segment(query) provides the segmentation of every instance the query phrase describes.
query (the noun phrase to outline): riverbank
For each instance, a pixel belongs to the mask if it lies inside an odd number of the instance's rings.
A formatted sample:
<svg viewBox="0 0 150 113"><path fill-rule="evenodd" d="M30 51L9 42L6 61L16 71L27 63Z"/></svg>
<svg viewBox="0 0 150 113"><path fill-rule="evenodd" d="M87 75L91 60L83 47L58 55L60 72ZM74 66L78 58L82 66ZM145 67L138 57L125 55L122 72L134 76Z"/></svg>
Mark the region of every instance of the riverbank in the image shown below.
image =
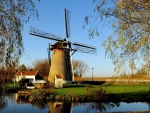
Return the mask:
<svg viewBox="0 0 150 113"><path fill-rule="evenodd" d="M51 101L65 101L63 100L70 101L90 101L88 102L92 101L111 102L109 101L116 102L145 102L149 100L150 98L150 90L149 85L148 83L136 84L113 84L103 83L105 84L98 85L80 84L73 84L67 85L63 88L59 89L53 89L53 91L54 93L46 96L47 99ZM52 89L51 90L52 92Z"/></svg>
<svg viewBox="0 0 150 113"><path fill-rule="evenodd" d="M34 94L35 96L37 92L40 92L40 90L44 90L44 96L43 96L46 100L51 101L87 101L91 102L89 101L111 102L109 101L116 102L145 102L149 100L150 98L150 87L149 83L127 83L129 84L124 83L120 84L114 83L103 83L99 85L83 84L66 84L65 83L64 88L55 89L57 88L36 89L30 90L26 89L22 89L26 91L21 91L24 92L29 91L30 94L36 93ZM14 93L18 90L13 88L8 90L10 94L11 93Z"/></svg>

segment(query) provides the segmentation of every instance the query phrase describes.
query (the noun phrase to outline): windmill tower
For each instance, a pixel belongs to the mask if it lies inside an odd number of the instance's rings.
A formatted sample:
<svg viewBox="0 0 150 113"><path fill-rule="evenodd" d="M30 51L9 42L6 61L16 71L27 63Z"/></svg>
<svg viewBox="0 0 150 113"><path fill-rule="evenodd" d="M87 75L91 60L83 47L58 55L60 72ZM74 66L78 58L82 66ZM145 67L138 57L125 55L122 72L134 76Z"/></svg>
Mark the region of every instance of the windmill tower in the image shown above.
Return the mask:
<svg viewBox="0 0 150 113"><path fill-rule="evenodd" d="M96 48L96 47L83 44L75 42L71 42L68 40L70 36L70 26L69 21L70 15L70 11L64 9L65 18L65 22L66 38L63 39L60 37L59 36L48 33L45 32L32 27L30 27L30 31L29 34L35 36L52 40L56 41L57 42L53 45L51 45L51 51L53 52L51 61L51 65L49 74L48 81L51 83L49 84L55 85L55 79L56 77L61 78L63 79L63 83L67 83L72 81L72 74L73 76L71 61L70 57L76 52L80 52L85 53L95 54L97 49Z"/></svg>

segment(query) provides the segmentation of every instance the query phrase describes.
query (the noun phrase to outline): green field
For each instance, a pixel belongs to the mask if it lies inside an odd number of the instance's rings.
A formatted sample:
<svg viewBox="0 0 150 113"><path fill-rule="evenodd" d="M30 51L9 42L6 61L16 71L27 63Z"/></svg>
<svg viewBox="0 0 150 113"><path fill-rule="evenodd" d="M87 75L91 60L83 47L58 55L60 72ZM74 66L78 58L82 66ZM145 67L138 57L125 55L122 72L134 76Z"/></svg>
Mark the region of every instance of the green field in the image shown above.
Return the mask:
<svg viewBox="0 0 150 113"><path fill-rule="evenodd" d="M16 81L15 83L13 82L11 83L9 83L5 85L7 89L16 88L18 87L18 83Z"/></svg>
<svg viewBox="0 0 150 113"><path fill-rule="evenodd" d="M150 85L139 84L137 85L120 85L110 84L112 85L108 84L96 85L90 85L74 84L69 86L68 84L68 87L60 89L55 89L54 91L61 95L71 95L69 94L82 95L94 93L92 92L98 90L101 88L107 92L109 95L109 93L120 94L128 94L126 93L133 94L141 94L148 93L150 89Z"/></svg>
<svg viewBox="0 0 150 113"><path fill-rule="evenodd" d="M133 84L127 85L122 85L110 84L104 83L106 84L98 85L90 85L74 84L69 86L68 84L66 88L56 89L54 89L54 91L57 95L64 96L70 96L74 97L75 96L80 97L87 96L92 97L97 95L98 97L99 99L103 98L98 96L103 94L100 92L97 91L100 91L102 89L104 91L106 91L106 96L107 94L108 98L106 101L131 101L129 102L138 101L146 101L150 99L150 85L146 84L142 84L132 85ZM96 92L99 92L97 94L96 93Z"/></svg>
<svg viewBox="0 0 150 113"><path fill-rule="evenodd" d="M53 92L53 94L48 98L55 98L56 94L58 98L59 96L64 97L77 97L81 98L86 96L91 97L97 95L97 96L102 94L103 92L101 94L100 90L104 91L107 96L108 96L110 101L116 101L112 99L117 99L115 100L119 99L119 101L148 101L146 100L150 99L150 85L149 83L133 84L132 83L128 84L113 84L105 83L101 85L97 85L81 84L68 84L64 85L64 88L52 89L47 89L45 90L49 92ZM14 86L13 82L12 84L8 84L7 87L8 88L14 87ZM15 84L16 86L19 84ZM33 92L35 91L33 90L32 90ZM99 98L101 98L100 96Z"/></svg>

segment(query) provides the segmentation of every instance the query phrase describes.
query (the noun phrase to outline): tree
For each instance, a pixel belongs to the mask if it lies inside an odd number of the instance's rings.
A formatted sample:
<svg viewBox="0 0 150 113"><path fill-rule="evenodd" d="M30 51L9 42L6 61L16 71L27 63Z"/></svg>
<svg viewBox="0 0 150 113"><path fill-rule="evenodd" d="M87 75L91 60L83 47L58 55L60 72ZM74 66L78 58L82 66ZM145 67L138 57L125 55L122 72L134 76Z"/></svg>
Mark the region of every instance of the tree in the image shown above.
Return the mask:
<svg viewBox="0 0 150 113"><path fill-rule="evenodd" d="M23 64L21 66L20 65L18 70L23 71L27 70L26 66Z"/></svg>
<svg viewBox="0 0 150 113"><path fill-rule="evenodd" d="M73 68L74 76L78 76L82 77L83 74L88 71L89 67L87 63L81 60L72 60L72 61Z"/></svg>
<svg viewBox="0 0 150 113"><path fill-rule="evenodd" d="M6 67L0 66L0 95L1 93L4 94L5 92L5 84L9 83L12 79L16 73L16 71L17 71L15 67L13 66Z"/></svg>
<svg viewBox="0 0 150 113"><path fill-rule="evenodd" d="M136 72L136 75L146 75L148 74L144 71L146 70L140 69Z"/></svg>
<svg viewBox="0 0 150 113"><path fill-rule="evenodd" d="M35 5L33 1L31 0L1 0L0 3L0 65L6 65L4 66L12 65L16 65L20 56L22 55L24 48L23 49L22 36L21 32L23 29L23 24L29 22L31 16L34 16L38 17L38 13L36 9L35 10Z"/></svg>
<svg viewBox="0 0 150 113"><path fill-rule="evenodd" d="M136 74L139 75L150 75L150 61L148 61L140 66L142 67L138 69Z"/></svg>
<svg viewBox="0 0 150 113"><path fill-rule="evenodd" d="M39 70L38 71L41 76L48 76L49 75L50 65L48 59L39 59L35 60L32 64L33 64L33 69Z"/></svg>
<svg viewBox="0 0 150 113"><path fill-rule="evenodd" d="M102 45L104 46L105 50L105 54L112 59L113 63L115 66L115 70L119 73L121 69L123 69L127 62L128 64L133 58L135 62L141 60L146 61L150 59L149 54L150 56L150 20L150 1L148 0L92 0L95 5L94 11L97 15L96 17L92 17L88 16L85 17L85 21L87 25L93 22L89 22L94 18L94 19L102 21L102 22L111 23L113 30L113 34L110 34L110 35L107 40L104 41ZM97 26L94 27L89 30L89 34L92 38L95 34L99 35L98 29L99 21L96 22L98 22Z"/></svg>

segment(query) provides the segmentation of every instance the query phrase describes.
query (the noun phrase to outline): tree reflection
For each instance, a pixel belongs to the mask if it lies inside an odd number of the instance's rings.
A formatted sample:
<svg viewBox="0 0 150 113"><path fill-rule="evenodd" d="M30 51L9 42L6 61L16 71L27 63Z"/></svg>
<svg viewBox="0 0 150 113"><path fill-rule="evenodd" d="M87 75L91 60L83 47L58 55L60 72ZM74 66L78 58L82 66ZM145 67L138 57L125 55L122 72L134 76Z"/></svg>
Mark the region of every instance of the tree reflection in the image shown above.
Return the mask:
<svg viewBox="0 0 150 113"><path fill-rule="evenodd" d="M150 108L150 102L146 102L148 105L149 110Z"/></svg>
<svg viewBox="0 0 150 113"><path fill-rule="evenodd" d="M42 98L38 99L36 101L32 101L31 103L33 107L38 107L40 109L45 109L47 106L47 102L45 98Z"/></svg>
<svg viewBox="0 0 150 113"><path fill-rule="evenodd" d="M113 102L99 102L101 103L96 102L92 102L88 104L86 103L74 103L74 106L80 106L85 105L83 106L87 105L86 113L90 113L92 109L93 110L94 109L99 111L100 112L104 112L105 110L105 112L109 109L111 109L116 106L119 107L120 105L120 104L118 101L117 103Z"/></svg>
<svg viewBox="0 0 150 113"><path fill-rule="evenodd" d="M7 99L4 99L1 95L0 98L0 111L4 109L7 105L8 104L6 100Z"/></svg>
<svg viewBox="0 0 150 113"><path fill-rule="evenodd" d="M110 109L116 106L120 106L120 103L108 102L96 103L98 102L92 102L90 106L89 105L89 110L92 109L96 109L102 112L103 111L107 111L107 109Z"/></svg>

